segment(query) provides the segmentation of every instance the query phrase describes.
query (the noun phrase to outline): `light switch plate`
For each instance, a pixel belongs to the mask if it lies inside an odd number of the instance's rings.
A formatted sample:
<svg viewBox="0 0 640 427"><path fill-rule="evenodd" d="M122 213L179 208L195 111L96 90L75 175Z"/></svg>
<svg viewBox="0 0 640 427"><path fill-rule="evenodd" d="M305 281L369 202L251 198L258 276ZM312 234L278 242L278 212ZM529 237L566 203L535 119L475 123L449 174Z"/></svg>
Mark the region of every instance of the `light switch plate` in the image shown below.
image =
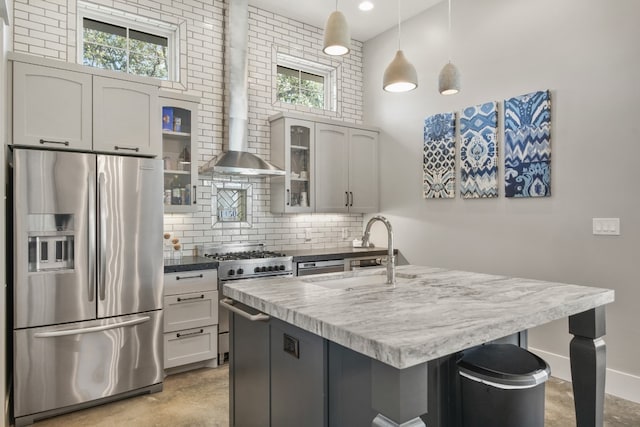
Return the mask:
<svg viewBox="0 0 640 427"><path fill-rule="evenodd" d="M593 230L593 235L620 235L620 218L592 218Z"/></svg>

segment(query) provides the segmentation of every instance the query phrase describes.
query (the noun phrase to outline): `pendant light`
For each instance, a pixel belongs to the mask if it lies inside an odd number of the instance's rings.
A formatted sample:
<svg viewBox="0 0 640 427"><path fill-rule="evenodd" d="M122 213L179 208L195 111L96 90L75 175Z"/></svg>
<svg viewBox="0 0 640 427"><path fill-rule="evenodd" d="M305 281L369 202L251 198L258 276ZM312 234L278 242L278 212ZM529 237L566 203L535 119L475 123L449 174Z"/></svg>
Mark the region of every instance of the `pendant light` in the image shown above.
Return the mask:
<svg viewBox="0 0 640 427"><path fill-rule="evenodd" d="M346 18L342 12L338 11L338 1L336 0L336 9L329 17L326 22L324 33L324 43L323 52L332 56L338 56L347 54L350 50L350 40L351 42L350 30Z"/></svg>
<svg viewBox="0 0 640 427"><path fill-rule="evenodd" d="M452 42L451 31L451 0L448 0L448 47L449 61L442 69L439 75L439 92L443 95L448 95L457 94L460 90L460 74L456 66L451 61L451 46Z"/></svg>
<svg viewBox="0 0 640 427"><path fill-rule="evenodd" d="M417 74L415 68L406 58L401 48L401 23L400 0L398 0L398 49L394 58L385 70L383 78L383 89L388 92L405 92L410 91L416 88L418 83L417 78Z"/></svg>

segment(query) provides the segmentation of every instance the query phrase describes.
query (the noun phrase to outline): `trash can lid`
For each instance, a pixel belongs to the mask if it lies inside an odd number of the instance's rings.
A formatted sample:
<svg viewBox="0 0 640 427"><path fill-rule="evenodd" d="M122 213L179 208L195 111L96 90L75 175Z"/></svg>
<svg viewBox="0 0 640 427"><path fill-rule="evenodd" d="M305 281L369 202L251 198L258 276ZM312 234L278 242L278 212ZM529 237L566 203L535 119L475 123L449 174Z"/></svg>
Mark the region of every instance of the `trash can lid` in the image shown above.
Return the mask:
<svg viewBox="0 0 640 427"><path fill-rule="evenodd" d="M501 388L525 388L532 387L547 380L550 373L550 368L544 360L527 350L512 344L487 344L465 352L463 357L457 362L462 375L473 380L486 382Z"/></svg>

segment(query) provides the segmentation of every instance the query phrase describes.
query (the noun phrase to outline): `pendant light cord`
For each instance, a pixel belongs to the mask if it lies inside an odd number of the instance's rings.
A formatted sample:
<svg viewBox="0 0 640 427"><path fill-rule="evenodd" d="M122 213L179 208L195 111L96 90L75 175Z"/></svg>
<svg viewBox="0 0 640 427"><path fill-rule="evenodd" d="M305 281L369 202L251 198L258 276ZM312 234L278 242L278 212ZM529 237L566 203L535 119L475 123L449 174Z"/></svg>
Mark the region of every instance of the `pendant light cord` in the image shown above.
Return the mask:
<svg viewBox="0 0 640 427"><path fill-rule="evenodd" d="M335 6L337 12L338 8L338 0L336 0L336 8Z"/></svg>
<svg viewBox="0 0 640 427"><path fill-rule="evenodd" d="M401 2L402 1L398 0L398 50L401 50Z"/></svg>
<svg viewBox="0 0 640 427"><path fill-rule="evenodd" d="M451 14L451 0L448 0L448 51L449 63L451 62L452 42L452 29L451 31L452 26L451 21L452 23Z"/></svg>

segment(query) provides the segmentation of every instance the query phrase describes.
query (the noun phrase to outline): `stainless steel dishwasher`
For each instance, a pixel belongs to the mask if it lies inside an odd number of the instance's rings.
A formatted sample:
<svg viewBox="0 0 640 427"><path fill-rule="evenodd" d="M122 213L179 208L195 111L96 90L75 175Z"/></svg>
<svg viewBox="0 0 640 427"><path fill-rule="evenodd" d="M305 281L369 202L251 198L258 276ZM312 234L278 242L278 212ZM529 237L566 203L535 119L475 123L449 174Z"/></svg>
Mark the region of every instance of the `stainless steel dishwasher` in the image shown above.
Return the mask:
<svg viewBox="0 0 640 427"><path fill-rule="evenodd" d="M303 276L326 273L341 272L349 269L347 264L345 263L345 259L335 259L337 260L314 261L298 262L296 266L296 276Z"/></svg>
<svg viewBox="0 0 640 427"><path fill-rule="evenodd" d="M299 276L347 271L356 269L374 267L379 267L383 265L383 256L375 256L368 256L353 258L344 258L331 260L296 262L296 275Z"/></svg>

